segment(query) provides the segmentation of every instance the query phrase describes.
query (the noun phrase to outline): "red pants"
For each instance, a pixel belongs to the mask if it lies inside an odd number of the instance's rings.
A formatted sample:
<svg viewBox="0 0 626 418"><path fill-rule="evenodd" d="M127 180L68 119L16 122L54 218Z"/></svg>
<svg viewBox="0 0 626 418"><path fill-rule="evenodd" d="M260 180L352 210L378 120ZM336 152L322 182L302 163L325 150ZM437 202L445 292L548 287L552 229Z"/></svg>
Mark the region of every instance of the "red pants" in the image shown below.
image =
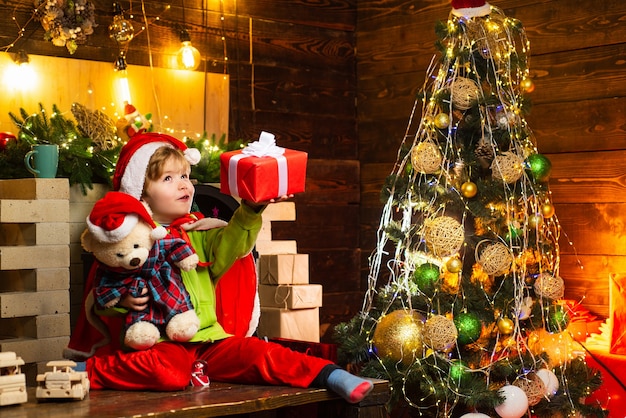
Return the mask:
<svg viewBox="0 0 626 418"><path fill-rule="evenodd" d="M298 387L308 387L325 365L334 364L327 360L300 353L274 343L269 343L254 337L231 337L218 342L201 344L162 342L145 351L125 352L119 351L113 354L93 357L87 360L87 368L91 389L142 390L169 391L181 390L189 386L192 364L196 360L205 360L208 364L208 375L211 380L236 383L282 385Z"/></svg>

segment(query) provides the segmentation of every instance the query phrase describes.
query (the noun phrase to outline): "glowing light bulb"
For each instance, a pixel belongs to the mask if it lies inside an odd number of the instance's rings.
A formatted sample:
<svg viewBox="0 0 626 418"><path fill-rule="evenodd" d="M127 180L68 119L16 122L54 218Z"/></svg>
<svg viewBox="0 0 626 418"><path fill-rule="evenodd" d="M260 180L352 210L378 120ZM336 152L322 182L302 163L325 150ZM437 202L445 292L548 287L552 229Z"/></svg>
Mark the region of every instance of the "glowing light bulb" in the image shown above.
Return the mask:
<svg viewBox="0 0 626 418"><path fill-rule="evenodd" d="M179 68L189 70L193 70L197 69L200 64L201 60L201 56L199 51L191 43L190 37L187 31L184 29L180 31L180 38L182 46L177 53L177 61Z"/></svg>
<svg viewBox="0 0 626 418"><path fill-rule="evenodd" d="M115 92L118 99L118 103L125 104L132 103L128 78L127 65L124 56L119 56L115 63L115 70L116 74L115 85Z"/></svg>
<svg viewBox="0 0 626 418"><path fill-rule="evenodd" d="M15 54L14 61L15 65L10 65L6 67L3 78L3 82L7 91L16 91L25 92L32 91L37 87L38 81L37 74L30 62L28 55L24 50L20 50Z"/></svg>

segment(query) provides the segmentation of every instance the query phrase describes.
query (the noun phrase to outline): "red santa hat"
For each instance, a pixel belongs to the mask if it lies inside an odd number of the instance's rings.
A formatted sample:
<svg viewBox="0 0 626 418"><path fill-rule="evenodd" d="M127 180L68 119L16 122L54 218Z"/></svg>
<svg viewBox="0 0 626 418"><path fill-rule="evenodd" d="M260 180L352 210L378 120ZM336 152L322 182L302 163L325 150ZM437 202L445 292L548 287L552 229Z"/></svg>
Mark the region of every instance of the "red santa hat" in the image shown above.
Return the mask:
<svg viewBox="0 0 626 418"><path fill-rule="evenodd" d="M491 7L486 1L482 0L451 0L452 8L452 12L455 16L460 17L468 17L466 18L485 16L491 13Z"/></svg>
<svg viewBox="0 0 626 418"><path fill-rule="evenodd" d="M157 226L153 220L147 208L142 202L126 193L118 192L108 192L103 198L96 202L86 221L88 229L99 241L107 243L115 243L120 241L127 237L140 220L145 222L152 227L151 237L154 239L164 238L167 234L166 229L161 226Z"/></svg>
<svg viewBox="0 0 626 418"><path fill-rule="evenodd" d="M140 200L142 194L145 181L146 170L150 159L156 150L164 146L180 149L183 153L191 165L197 164L200 160L200 153L198 149L194 148L189 148L181 141L168 135L159 133L142 133L132 137L122 149L120 153L113 178L113 187L115 191L120 191L128 194Z"/></svg>

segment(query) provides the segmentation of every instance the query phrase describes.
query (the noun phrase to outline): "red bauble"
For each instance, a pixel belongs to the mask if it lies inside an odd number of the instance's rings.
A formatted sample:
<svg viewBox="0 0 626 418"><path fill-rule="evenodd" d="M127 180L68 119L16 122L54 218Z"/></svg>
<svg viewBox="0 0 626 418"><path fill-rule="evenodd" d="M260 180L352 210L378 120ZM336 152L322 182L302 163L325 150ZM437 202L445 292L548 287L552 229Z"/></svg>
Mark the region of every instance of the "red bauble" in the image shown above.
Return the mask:
<svg viewBox="0 0 626 418"><path fill-rule="evenodd" d="M7 143L11 140L16 140L16 136L13 134L9 132L0 132L0 152L4 152L6 148Z"/></svg>

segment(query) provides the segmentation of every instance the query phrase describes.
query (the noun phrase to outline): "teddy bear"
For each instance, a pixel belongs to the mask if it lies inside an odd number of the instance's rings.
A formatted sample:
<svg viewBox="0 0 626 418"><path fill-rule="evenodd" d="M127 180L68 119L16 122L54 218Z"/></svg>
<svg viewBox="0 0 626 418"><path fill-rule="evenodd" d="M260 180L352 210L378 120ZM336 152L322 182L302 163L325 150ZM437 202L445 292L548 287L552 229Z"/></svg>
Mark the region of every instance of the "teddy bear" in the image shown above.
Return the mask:
<svg viewBox="0 0 626 418"><path fill-rule="evenodd" d="M190 245L181 238L166 238L167 232L164 227L155 225L148 208L136 198L122 192L109 192L96 203L87 219L87 227L81 236L82 248L94 255L97 264L93 289L89 295L85 307L87 318L108 340L108 331L93 309L105 309L114 307L127 292L137 298L147 287L150 300L147 308L142 311L129 310L125 318L124 344L131 349L140 350L149 348L159 340L163 330L170 340L182 342L190 340L199 329L199 321L182 280L179 269L188 271L197 267L199 258Z"/></svg>

